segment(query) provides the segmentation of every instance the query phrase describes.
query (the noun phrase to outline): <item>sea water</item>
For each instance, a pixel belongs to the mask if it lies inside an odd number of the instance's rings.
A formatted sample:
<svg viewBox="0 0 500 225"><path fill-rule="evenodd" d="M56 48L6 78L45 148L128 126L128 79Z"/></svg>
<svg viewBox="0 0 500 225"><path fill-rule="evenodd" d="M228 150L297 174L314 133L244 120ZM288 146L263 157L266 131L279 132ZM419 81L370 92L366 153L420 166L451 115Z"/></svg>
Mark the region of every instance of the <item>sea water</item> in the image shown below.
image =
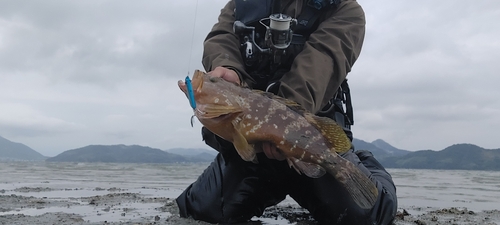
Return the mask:
<svg viewBox="0 0 500 225"><path fill-rule="evenodd" d="M459 170L435 170L413 169L388 169L392 176L397 188L397 195L400 208L446 208L455 207L466 208L473 211L494 210L500 209L500 171L481 171Z"/></svg>
<svg viewBox="0 0 500 225"><path fill-rule="evenodd" d="M57 201L74 201L75 198L102 195L113 192L123 192L138 193L151 197L158 197L175 198L202 173L209 163L138 164L113 163L77 163L33 162L0 162L0 195L32 196ZM393 178L397 188L398 204L400 209L414 210L411 214L420 213L416 209L431 209L457 207L465 207L469 210L478 211L500 209L500 171L435 170L395 169L388 169ZM64 207L55 206L41 209L31 208L20 209L13 211L0 212L0 216L11 213L22 213L26 215L38 215L48 212L64 211ZM152 210L156 207L161 207L161 203L149 203L133 206L139 210ZM89 214L83 218L90 221L97 219L94 214ZM292 199L288 198L282 204L297 205ZM80 207L73 211L85 212L85 205ZM76 213L71 210L67 213Z"/></svg>

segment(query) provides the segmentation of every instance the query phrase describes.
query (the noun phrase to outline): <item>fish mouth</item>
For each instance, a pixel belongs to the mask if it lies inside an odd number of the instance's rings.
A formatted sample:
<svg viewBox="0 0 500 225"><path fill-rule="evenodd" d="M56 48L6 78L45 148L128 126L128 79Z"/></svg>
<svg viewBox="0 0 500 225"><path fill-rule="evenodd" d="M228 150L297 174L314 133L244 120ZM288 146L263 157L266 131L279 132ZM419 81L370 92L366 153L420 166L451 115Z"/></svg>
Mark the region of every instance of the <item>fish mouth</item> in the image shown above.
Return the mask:
<svg viewBox="0 0 500 225"><path fill-rule="evenodd" d="M181 91L185 94L187 95L187 87L184 81L180 80L178 82L178 86Z"/></svg>

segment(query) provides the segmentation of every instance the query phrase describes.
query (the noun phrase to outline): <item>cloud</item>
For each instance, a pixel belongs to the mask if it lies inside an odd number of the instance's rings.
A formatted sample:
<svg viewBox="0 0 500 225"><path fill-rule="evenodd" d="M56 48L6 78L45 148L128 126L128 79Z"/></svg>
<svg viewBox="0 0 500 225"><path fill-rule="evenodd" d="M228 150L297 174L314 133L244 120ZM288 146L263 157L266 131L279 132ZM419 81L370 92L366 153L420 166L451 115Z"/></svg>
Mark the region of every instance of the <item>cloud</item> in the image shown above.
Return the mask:
<svg viewBox="0 0 500 225"><path fill-rule="evenodd" d="M45 115L34 109L28 105L16 103L2 103L0 106L1 111L0 112L0 132L8 131L10 133L15 135L32 136L51 136L61 134L61 133L72 132L82 129L83 125L61 120L61 119Z"/></svg>
<svg viewBox="0 0 500 225"><path fill-rule="evenodd" d="M199 60L202 40L216 19L217 10L213 10L211 23L206 19L194 21L193 14L186 14L193 6L193 2L183 4L155 1L148 4L139 3L121 4L117 1L60 2L54 1L38 2L32 0L27 8L24 3L12 3L4 9L5 15L0 21L6 27L2 34L2 51L0 65L7 74L20 69L24 71L34 70L56 81L85 82L94 84L107 85L133 78L147 79L152 77L173 76L188 71L189 56L195 51ZM198 22L203 22L202 26L196 26ZM200 32L192 30L194 25ZM192 36L198 40L190 42ZM202 2L202 6L207 4Z"/></svg>
<svg viewBox="0 0 500 225"><path fill-rule="evenodd" d="M484 147L495 148L499 147L489 134L494 132L500 123L496 116L500 109L499 100L494 96L499 96L500 92L495 84L500 81L496 74L500 67L494 60L500 57L498 36L500 32L493 21L500 19L499 3L495 1L473 2L458 4L447 1L437 3L430 1L406 2L381 2L359 1L365 8L367 19L367 33L362 54L349 77L352 87L357 123L355 130L359 138L371 140L381 137L399 147L412 150L425 149L441 149L455 143L470 142Z"/></svg>
<svg viewBox="0 0 500 225"><path fill-rule="evenodd" d="M93 144L138 144L164 149L179 147L206 147L201 139L199 122L192 128L189 121L193 113L184 95L178 90L177 81L197 69L202 69L201 60L204 39L227 0L126 2L114 0L95 1L28 1L0 1L0 135L11 140L23 143L47 155L54 155L66 150ZM380 1L358 0L365 10L367 21L367 32L361 55L348 76L353 96L355 118L354 137L369 141L381 138L398 147L409 150L430 149L439 150L454 143L468 142L488 148L499 148L495 135L499 126L500 97L499 84L500 32L495 22L500 19L500 2L495 0L457 3L451 0L435 1Z"/></svg>

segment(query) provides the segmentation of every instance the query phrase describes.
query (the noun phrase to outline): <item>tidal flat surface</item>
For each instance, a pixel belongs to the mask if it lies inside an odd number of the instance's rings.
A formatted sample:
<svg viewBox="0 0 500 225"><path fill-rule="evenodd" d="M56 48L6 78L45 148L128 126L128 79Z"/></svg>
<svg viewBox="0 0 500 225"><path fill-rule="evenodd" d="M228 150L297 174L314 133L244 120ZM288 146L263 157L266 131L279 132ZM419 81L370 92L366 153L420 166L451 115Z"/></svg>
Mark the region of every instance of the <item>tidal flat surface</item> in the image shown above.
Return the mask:
<svg viewBox="0 0 500 225"><path fill-rule="evenodd" d="M179 218L174 199L203 172L209 163L168 164L79 163L16 162L0 162L0 224L176 224L204 224L188 219ZM399 206L397 224L500 224L500 171L421 170L399 169L388 169L396 183ZM277 206L269 208L262 217L255 217L250 224L314 224L307 211L301 208L292 199L288 198Z"/></svg>

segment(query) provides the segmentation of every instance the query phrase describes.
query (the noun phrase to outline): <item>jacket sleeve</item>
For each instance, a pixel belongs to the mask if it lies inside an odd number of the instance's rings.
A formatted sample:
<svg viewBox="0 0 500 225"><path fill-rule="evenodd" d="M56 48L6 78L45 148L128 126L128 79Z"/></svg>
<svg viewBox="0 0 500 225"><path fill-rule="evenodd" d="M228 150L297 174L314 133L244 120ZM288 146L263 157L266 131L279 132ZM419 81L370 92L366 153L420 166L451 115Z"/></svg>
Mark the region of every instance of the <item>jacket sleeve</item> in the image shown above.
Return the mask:
<svg viewBox="0 0 500 225"><path fill-rule="evenodd" d="M326 19L322 21L316 31L311 34L303 49L295 58L290 71L282 77L279 89L278 94L288 99L294 100L306 109L312 112L317 113L334 95L361 52L365 31L365 17L364 12L359 4L355 0L344 1L336 8L326 14Z"/></svg>
<svg viewBox="0 0 500 225"><path fill-rule="evenodd" d="M282 77L278 95L295 101L311 112L316 113L333 97L341 83L346 77L352 66L360 54L365 32L365 20L364 13L360 5L354 0L346 0L326 14L325 19L309 37L301 53L296 56L290 71ZM234 13L235 6L234 1L229 1L221 11L217 22L207 36L204 43L204 50L202 63L206 71L210 71L219 66L230 68L237 72L243 84L252 83L252 79L245 71L244 63L240 51L238 36L233 33Z"/></svg>
<svg viewBox="0 0 500 225"><path fill-rule="evenodd" d="M235 70L239 74L241 82L244 82L244 78L249 76L245 71L244 63L240 51L240 45L238 37L233 31L233 26L235 19L234 11L235 5L233 1L229 1L223 9L222 9L217 22L207 36L204 42L204 49L202 63L206 71L210 71L219 66L221 66Z"/></svg>

